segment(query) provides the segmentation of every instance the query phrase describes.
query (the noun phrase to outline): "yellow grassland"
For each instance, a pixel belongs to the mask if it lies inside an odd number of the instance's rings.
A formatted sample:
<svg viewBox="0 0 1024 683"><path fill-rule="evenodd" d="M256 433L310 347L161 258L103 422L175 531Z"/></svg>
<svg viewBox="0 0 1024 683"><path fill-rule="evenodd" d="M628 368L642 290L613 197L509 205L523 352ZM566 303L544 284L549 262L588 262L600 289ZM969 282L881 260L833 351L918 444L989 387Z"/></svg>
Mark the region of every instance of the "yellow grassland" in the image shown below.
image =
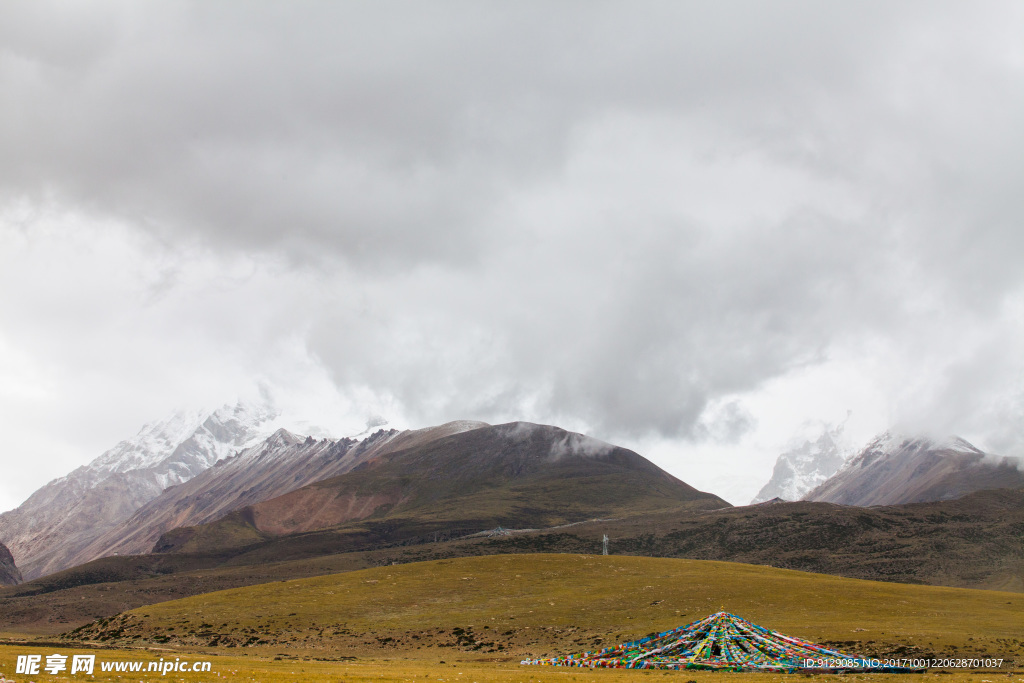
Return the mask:
<svg viewBox="0 0 1024 683"><path fill-rule="evenodd" d="M520 658L590 650L672 628L720 610L733 612L763 626L817 642L846 643L844 649L866 655L902 650L909 656L1003 656L1003 669L985 674L991 681L1024 680L1024 654L1024 596L1014 593L875 582L733 563L640 557L525 554L461 558L391 566L222 591L143 607L79 633L79 640L109 647L161 647L157 652L140 649L115 655L130 658L181 656L216 658L213 673L189 678L177 673L151 680L212 681L227 676L240 681L441 681L449 683L646 680L671 674L682 680L785 680L783 675L702 672L625 672L519 666ZM921 680L938 675L943 681L982 680L982 673L907 675ZM18 646L0 647L0 673L10 674ZM849 674L842 679L894 680L898 675ZM257 635L260 641L241 647L239 637ZM38 680L63 680L43 675Z"/></svg>
<svg viewBox="0 0 1024 683"><path fill-rule="evenodd" d="M1024 594L868 581L735 563L642 557L524 554L462 558L391 566L216 592L139 608L128 614L145 641L158 632L177 645L202 645L200 633L259 633L272 649L351 651L355 655L426 647L443 651L446 634L457 628L506 646L501 655L546 654L587 649L600 638L603 646L669 629L723 609L772 629L815 641L858 641L878 647L915 647L937 654L996 654L999 648L1016 653L1024 634Z"/></svg>

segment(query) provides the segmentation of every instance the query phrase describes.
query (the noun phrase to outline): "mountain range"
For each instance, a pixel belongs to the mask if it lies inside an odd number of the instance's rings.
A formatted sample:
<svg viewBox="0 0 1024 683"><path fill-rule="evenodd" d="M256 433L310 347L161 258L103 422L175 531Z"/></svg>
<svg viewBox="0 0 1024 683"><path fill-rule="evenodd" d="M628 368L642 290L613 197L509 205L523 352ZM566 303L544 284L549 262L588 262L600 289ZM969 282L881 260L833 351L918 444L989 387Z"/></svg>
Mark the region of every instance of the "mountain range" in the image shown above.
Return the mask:
<svg viewBox="0 0 1024 683"><path fill-rule="evenodd" d="M44 486L17 509L0 515L0 539L9 543L23 575L29 580L103 557L209 546L222 548L347 525L348 542L357 537L367 544L419 534L448 534L497 526L541 526L578 522L591 517L657 509L697 501L709 507L729 507L721 498L695 490L631 451L550 426L521 423L493 426L480 422L460 421L421 430L379 430L360 440L303 437L281 428L266 436L278 415L266 406L237 405L204 414L180 414L146 427L90 464Z"/></svg>
<svg viewBox="0 0 1024 683"><path fill-rule="evenodd" d="M859 450L852 447L844 433L844 423L835 426L822 424L817 431L794 438L776 460L771 478L752 500L751 504L782 501L809 500L856 506L887 505L955 499L974 491L998 488L1015 488L1024 486L1024 469L1019 459L986 453L963 439L953 435L941 438L907 434L892 430L881 433Z"/></svg>
<svg viewBox="0 0 1024 683"><path fill-rule="evenodd" d="M682 516L732 507L719 497L696 490L631 451L552 426L519 422L500 425L461 421L419 430L380 429L362 439L301 436L281 427L280 414L268 403L241 403L211 411L183 412L147 427L90 463L38 490L19 508L0 515L0 540L9 546L10 563L0 554L0 581L30 580L103 557L151 553L248 554L246 561L277 560L445 539L496 528L547 528L594 519L625 519L671 511ZM796 499L862 506L949 500L980 489L1024 487L1024 478L1015 459L994 457L955 437L937 440L885 432L853 456L841 423L793 441L779 457L772 477L753 501Z"/></svg>
<svg viewBox="0 0 1024 683"><path fill-rule="evenodd" d="M961 439L933 440L886 434L873 440L812 493L840 499L840 503L806 501L733 507L713 494L698 491L632 451L554 426L517 422L498 425L462 421L420 430L381 429L360 439L330 439L295 435L271 419L257 421L250 434L276 426L274 431L225 456L227 439L219 442L210 466L164 489L64 559L74 566L0 590L0 629L15 625L51 633L62 624L80 624L136 606L225 588L404 562L496 553L599 553L603 535L611 537L611 553L723 560L881 580L1024 591L1024 556L1020 544L1024 489L1014 461L987 455ZM841 435L829 433L796 445L793 458L834 454ZM207 417L192 433L238 436L244 428L212 429L227 419ZM18 582L17 567L0 551L0 581ZM147 457L121 445L143 472L168 459ZM935 502L877 503L894 497ZM164 439L165 448L188 429L181 428ZM47 513L59 516L59 499ZM82 510L80 498L70 507Z"/></svg>
<svg viewBox="0 0 1024 683"><path fill-rule="evenodd" d="M1024 486L1024 473L1019 460L987 454L961 438L952 436L941 439L905 435L890 431L877 436L861 451L845 463L841 469L806 495L805 500L856 506L888 505L956 499L974 491L999 488L1018 488Z"/></svg>
<svg viewBox="0 0 1024 683"><path fill-rule="evenodd" d="M730 507L727 501L689 486L632 451L551 426L519 422L507 424L457 423L429 430L396 434L385 445L365 450L357 465L343 475L327 478L276 497L239 508L209 524L174 529L160 538L154 549L159 552L207 552L234 547L253 547L299 536L308 543L314 531L330 529L330 537L347 536L352 544L398 543L439 534L468 533L499 527L549 527L599 518L633 515L691 505L698 509Z"/></svg>

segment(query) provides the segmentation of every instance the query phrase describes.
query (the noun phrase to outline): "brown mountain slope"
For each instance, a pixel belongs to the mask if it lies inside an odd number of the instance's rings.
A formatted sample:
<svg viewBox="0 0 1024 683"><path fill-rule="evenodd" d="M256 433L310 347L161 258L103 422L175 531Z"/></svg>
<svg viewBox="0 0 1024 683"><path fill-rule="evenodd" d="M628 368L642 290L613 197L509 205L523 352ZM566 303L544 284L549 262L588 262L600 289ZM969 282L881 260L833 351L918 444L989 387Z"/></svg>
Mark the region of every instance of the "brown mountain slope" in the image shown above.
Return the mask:
<svg viewBox="0 0 1024 683"><path fill-rule="evenodd" d="M387 526L391 542L455 528L467 532L503 526L546 527L600 517L620 516L674 508L683 503L698 502L707 507L730 507L724 500L692 488L631 451L554 427L521 422L483 427L369 458L349 473L306 486L285 495L240 509L215 523L167 533L156 547L162 551L179 550L195 551L260 543L269 539L333 527L367 529L366 523Z"/></svg>
<svg viewBox="0 0 1024 683"><path fill-rule="evenodd" d="M986 454L962 439L953 436L941 441L885 433L874 440L834 475L808 494L805 500L861 506L882 505L955 499L973 491L997 488L1015 488L1024 486L1024 475L1017 460Z"/></svg>

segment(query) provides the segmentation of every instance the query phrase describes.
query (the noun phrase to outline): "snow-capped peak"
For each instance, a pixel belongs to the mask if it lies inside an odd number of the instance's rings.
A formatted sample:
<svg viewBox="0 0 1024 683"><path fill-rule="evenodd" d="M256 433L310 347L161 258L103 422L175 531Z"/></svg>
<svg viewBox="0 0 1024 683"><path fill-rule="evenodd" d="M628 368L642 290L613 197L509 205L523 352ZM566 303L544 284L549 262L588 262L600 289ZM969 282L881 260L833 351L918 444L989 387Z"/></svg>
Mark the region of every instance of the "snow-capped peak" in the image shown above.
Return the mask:
<svg viewBox="0 0 1024 683"><path fill-rule="evenodd" d="M838 473L806 496L806 500L852 505L891 505L953 499L983 488L1020 487L1024 479L1005 459L986 454L962 438L954 436L938 437L890 430L877 436Z"/></svg>
<svg viewBox="0 0 1024 683"><path fill-rule="evenodd" d="M121 442L92 461L87 467L97 473L118 473L157 467L188 441L195 441L198 449L207 451L200 459L208 466L234 452L266 437L271 431L267 427L279 414L270 403L257 403L240 401L234 404L226 404L215 410L203 409L179 410L158 421L144 425L134 437Z"/></svg>
<svg viewBox="0 0 1024 683"><path fill-rule="evenodd" d="M295 434L282 427L274 432L271 436L267 438L264 442L267 448L278 449L296 445L303 442L305 438Z"/></svg>
<svg viewBox="0 0 1024 683"><path fill-rule="evenodd" d="M144 425L136 435L119 443L93 460L87 467L98 472L122 472L134 469L145 469L156 465L165 458L181 443L196 431L201 424L210 416L209 411L199 410L179 410L158 421Z"/></svg>
<svg viewBox="0 0 1024 683"><path fill-rule="evenodd" d="M843 469L852 469L865 467L880 459L886 458L898 452L910 449L914 451L950 451L959 453L983 455L983 452L962 438L954 435L949 435L940 439L924 436L912 436L896 430L887 430L877 436L865 446L858 455L847 462Z"/></svg>
<svg viewBox="0 0 1024 683"><path fill-rule="evenodd" d="M778 456L771 478L753 499L751 504L757 504L776 497L786 500L798 500L830 477L846 464L853 451L844 433L846 420L834 425L818 421L804 423Z"/></svg>

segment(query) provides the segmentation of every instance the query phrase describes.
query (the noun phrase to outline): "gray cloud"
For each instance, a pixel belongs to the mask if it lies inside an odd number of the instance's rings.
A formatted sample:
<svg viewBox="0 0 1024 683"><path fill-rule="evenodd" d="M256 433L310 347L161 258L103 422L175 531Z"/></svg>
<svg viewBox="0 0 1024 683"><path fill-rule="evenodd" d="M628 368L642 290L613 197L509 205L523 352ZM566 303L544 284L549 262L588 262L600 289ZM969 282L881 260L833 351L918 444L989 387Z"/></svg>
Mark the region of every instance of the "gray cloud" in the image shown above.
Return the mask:
<svg viewBox="0 0 1024 683"><path fill-rule="evenodd" d="M808 3L740 3L707 4L651 3L641 11L621 4L512 5L385 3L290 3L288 7L196 3L110 4L60 27L56 39L45 17L63 13L27 3L6 20L5 88L18 107L7 109L0 146L8 163L3 183L8 193L28 193L121 214L153 230L200 232L204 238L238 246L289 247L308 253L327 248L358 263L430 258L460 262L494 243L481 224L514 190L562 170L579 127L617 112L719 121L724 128L707 139L708 146L770 150L789 162L855 175L882 135L893 133L900 94L888 89L921 88L914 77L940 78L929 112L918 111L918 93L907 93L913 114L975 111L955 98L966 83L983 97L1005 85L986 63L989 82L978 83L970 67L981 58L974 42L945 57L946 45L906 46L918 33L966 18L983 31L1004 12L965 17L955 5L933 20L934 6L827 8ZM938 71L958 56L967 58L951 76ZM934 70L911 60L943 58Z"/></svg>
<svg viewBox="0 0 1024 683"><path fill-rule="evenodd" d="M66 395L87 394L91 368L106 367L127 389L155 354L167 359L167 375L203 376L205 387L222 387L273 366L322 369L346 397L404 413L417 425L470 417L495 422L523 418L586 428L605 439L655 438L737 444L767 425L743 401L774 381L855 357L896 420L927 422L987 435L1009 453L1024 446L1019 428L1023 232L1024 136L1024 12L1018 4L746 2L553 3L111 3L75 8L25 1L0 8L0 85L9 104L0 109L0 194L6 240L23 286L3 309L4 349L61 369ZM51 251L63 274L43 271L49 244L72 232L95 250Z"/></svg>

